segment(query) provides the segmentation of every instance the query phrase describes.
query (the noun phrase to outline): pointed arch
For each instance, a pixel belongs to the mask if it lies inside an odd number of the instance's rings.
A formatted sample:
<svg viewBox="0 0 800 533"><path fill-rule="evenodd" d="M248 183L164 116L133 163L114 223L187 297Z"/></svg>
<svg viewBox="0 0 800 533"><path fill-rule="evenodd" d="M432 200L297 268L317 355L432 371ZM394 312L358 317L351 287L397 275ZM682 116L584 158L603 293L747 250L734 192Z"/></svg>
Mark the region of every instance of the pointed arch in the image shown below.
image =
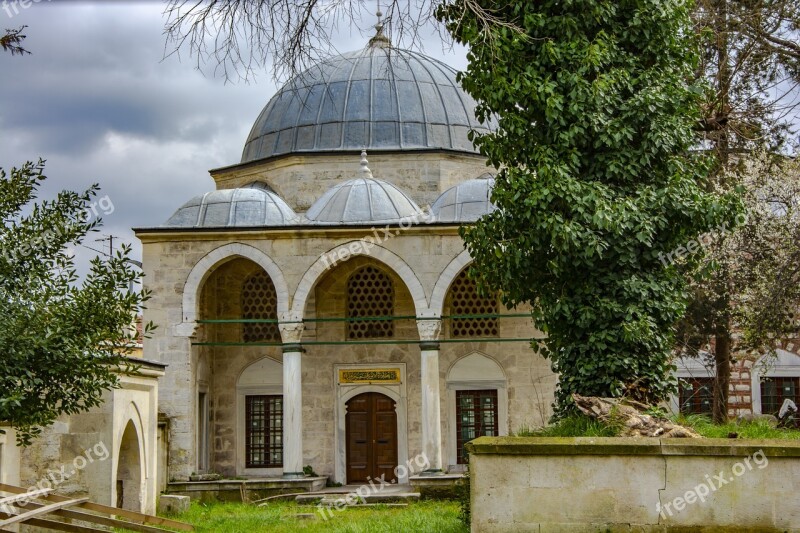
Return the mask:
<svg viewBox="0 0 800 533"><path fill-rule="evenodd" d="M354 240L338 246L322 254L312 266L306 271L296 289L292 304L292 316L302 317L310 294L319 281L329 269L338 264L339 258L345 258L349 259L356 256L366 256L376 260L392 271L402 280L412 297L417 315L427 309L427 298L423 287L416 275L408 264L396 254L376 244L372 244L362 240Z"/></svg>
<svg viewBox="0 0 800 533"><path fill-rule="evenodd" d="M456 257L452 260L440 275L435 285L431 295L430 310L434 316L441 316L443 312L445 299L449 288L455 279L467 265L473 261L467 249L465 249Z"/></svg>
<svg viewBox="0 0 800 533"><path fill-rule="evenodd" d="M188 336L193 330L198 314L198 303L200 291L208 277L220 264L236 258L243 258L248 259L259 265L270 277L275 288L277 299L277 311L279 316L289 310L289 293L287 284L283 273L277 264L265 253L252 246L241 243L230 243L214 249L195 264L188 276L184 286L182 306L182 323L191 326L187 328L179 328L177 332L181 336Z"/></svg>

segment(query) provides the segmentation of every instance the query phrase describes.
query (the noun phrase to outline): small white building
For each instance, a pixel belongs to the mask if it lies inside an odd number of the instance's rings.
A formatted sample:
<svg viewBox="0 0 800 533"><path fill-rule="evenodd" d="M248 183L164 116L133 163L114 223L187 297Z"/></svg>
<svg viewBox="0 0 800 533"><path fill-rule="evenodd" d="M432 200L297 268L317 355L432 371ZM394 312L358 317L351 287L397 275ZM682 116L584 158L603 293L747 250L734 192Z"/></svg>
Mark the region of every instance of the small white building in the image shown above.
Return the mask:
<svg viewBox="0 0 800 533"><path fill-rule="evenodd" d="M138 512L154 514L160 488L165 484L164 480L159 481L159 454L159 447L165 444L158 429L158 379L164 375L164 364L131 357L135 372L119 375L119 388L103 393L103 400L100 405L82 413L61 416L26 448L17 447L14 431L6 427L6 434L0 436L0 483L20 486L31 491L38 489L53 489L57 494L89 497L93 502Z"/></svg>

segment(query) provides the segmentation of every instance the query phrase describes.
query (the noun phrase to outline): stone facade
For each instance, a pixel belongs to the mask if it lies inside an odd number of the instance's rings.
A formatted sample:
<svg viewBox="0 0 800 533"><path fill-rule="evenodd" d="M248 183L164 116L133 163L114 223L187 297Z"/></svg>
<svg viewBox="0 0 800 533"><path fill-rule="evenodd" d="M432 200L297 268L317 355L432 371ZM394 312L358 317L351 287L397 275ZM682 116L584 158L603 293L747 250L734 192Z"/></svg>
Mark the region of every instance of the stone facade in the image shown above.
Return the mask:
<svg viewBox="0 0 800 533"><path fill-rule="evenodd" d="M243 164L212 170L211 174L219 190L240 187L253 182L265 182L296 211L306 211L316 199L333 186L353 177L355 172L353 153L341 154L293 154L261 162ZM371 152L369 158L370 168L375 176L392 184L411 195L421 207L431 205L443 191L467 179L477 177L488 171L484 157L441 151L436 153L380 152Z"/></svg>
<svg viewBox="0 0 800 533"><path fill-rule="evenodd" d="M368 385L348 386L337 383L336 368L349 365L369 367L402 366L405 377L400 397L405 415L401 457L412 458L422 452L422 400L419 334L415 318L446 316L449 283L470 263L454 226L417 226L391 229L395 235L367 248L361 239L375 235L372 228L265 229L188 232L143 229L136 232L143 243L146 287L153 292L145 317L159 325L152 338L144 340L145 358L156 358L168 365L162 384L160 409L170 420L169 478L182 481L199 470L197 422L199 393L206 390L210 396L209 457L206 469L228 476L281 475L281 470L249 470L242 465L241 397L237 397L237 384L246 368L266 357L280 367L282 360L280 341L273 346L205 346L201 343L232 341L241 337L241 324L203 324L196 321L211 317L239 317L241 282L260 267L269 273L275 287L277 316L308 319L302 331L302 463L337 481L346 482L336 465L344 453L339 417L344 400L356 390L372 390ZM444 470L455 457L454 400L448 396L448 370L461 358L476 353L496 361L506 377L501 392L507 405L501 426L506 432L525 426L538 426L548 419L555 381L547 362L533 352L527 342L493 342L490 337L469 342L449 342L449 322L445 319L438 354L439 405ZM394 315L407 318L395 320L394 343L377 345L321 344L346 342L346 324L340 321L321 321L345 316L346 282L351 273L368 264L386 271L394 285ZM524 339L539 335L528 318L501 318L498 338ZM524 308L503 313L525 313Z"/></svg>
<svg viewBox="0 0 800 533"><path fill-rule="evenodd" d="M87 496L96 503L122 507L136 512L155 513L157 497L161 489L157 482L158 412L158 378L164 374L164 365L136 360L139 370L131 375L120 375L120 387L104 393L102 404L83 413L62 416L28 447L12 450L13 454L2 453L2 459L17 456L18 475L7 478L0 472L2 478L26 488L52 488L62 495ZM11 444L7 440L3 448Z"/></svg>

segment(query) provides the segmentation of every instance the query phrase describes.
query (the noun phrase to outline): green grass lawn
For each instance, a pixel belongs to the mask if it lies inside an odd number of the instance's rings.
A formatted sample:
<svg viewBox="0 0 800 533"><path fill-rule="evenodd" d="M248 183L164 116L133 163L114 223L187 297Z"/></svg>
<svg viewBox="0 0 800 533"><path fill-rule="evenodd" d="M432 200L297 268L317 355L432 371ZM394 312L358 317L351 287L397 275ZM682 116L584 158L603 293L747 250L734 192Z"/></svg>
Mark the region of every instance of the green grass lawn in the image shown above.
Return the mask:
<svg viewBox="0 0 800 533"><path fill-rule="evenodd" d="M470 530L459 521L459 508L457 502L427 501L410 504L406 507L381 506L358 508L349 508L339 511L332 509L332 516L325 521L317 512L317 506L301 506L294 503L279 502L263 507L238 503L224 503L205 505L193 502L189 512L171 518L193 524L198 532L236 533L249 532L296 532L399 533L420 532L443 533L463 533ZM296 518L300 514L314 514L314 519Z"/></svg>

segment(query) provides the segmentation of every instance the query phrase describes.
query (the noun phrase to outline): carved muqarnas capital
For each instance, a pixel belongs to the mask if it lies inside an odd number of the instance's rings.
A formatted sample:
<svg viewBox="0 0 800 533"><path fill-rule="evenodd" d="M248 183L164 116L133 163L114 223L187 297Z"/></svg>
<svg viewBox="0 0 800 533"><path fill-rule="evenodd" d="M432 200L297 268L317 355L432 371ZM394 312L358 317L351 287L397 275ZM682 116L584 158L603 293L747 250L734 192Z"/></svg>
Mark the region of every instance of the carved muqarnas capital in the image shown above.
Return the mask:
<svg viewBox="0 0 800 533"><path fill-rule="evenodd" d="M279 328L282 342L285 344L300 344L304 328L304 324L301 316L290 313L281 313L279 320Z"/></svg>
<svg viewBox="0 0 800 533"><path fill-rule="evenodd" d="M417 319L417 324L420 341L424 342L427 341L438 341L441 328L441 318L425 318L423 319Z"/></svg>

